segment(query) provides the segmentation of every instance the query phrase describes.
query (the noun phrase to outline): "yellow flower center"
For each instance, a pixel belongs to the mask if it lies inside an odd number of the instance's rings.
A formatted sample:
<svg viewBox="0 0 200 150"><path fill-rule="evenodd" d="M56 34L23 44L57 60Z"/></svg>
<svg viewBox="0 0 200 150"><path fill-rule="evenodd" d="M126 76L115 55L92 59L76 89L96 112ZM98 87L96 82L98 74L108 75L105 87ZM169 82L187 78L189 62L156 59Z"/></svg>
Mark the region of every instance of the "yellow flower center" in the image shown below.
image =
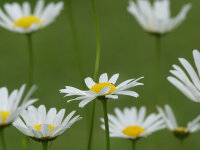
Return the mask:
<svg viewBox="0 0 200 150"><path fill-rule="evenodd" d="M110 94L116 90L116 87L112 84L108 82L104 83L97 83L89 90L99 94L102 89L106 87L110 86L110 91L109 92L104 95L106 95Z"/></svg>
<svg viewBox="0 0 200 150"><path fill-rule="evenodd" d="M178 127L176 130L176 132L181 133L186 133L187 131L187 129L183 127Z"/></svg>
<svg viewBox="0 0 200 150"><path fill-rule="evenodd" d="M30 27L31 25L35 23L40 25L41 27L42 23L40 19L40 18L30 15L31 16L26 16L19 19L15 21L14 25L12 26L16 27L20 27L26 29Z"/></svg>
<svg viewBox="0 0 200 150"><path fill-rule="evenodd" d="M34 125L34 129L39 130L37 131L41 131L41 126L43 125L39 124L41 125ZM55 127L53 125L49 124L48 124L50 128L50 134Z"/></svg>
<svg viewBox="0 0 200 150"><path fill-rule="evenodd" d="M1 119L1 124L6 124L6 121L8 117L9 117L11 113L8 111L0 111Z"/></svg>
<svg viewBox="0 0 200 150"><path fill-rule="evenodd" d="M125 135L136 138L142 133L144 132L144 128L143 128L139 126L129 126L127 127L122 131Z"/></svg>

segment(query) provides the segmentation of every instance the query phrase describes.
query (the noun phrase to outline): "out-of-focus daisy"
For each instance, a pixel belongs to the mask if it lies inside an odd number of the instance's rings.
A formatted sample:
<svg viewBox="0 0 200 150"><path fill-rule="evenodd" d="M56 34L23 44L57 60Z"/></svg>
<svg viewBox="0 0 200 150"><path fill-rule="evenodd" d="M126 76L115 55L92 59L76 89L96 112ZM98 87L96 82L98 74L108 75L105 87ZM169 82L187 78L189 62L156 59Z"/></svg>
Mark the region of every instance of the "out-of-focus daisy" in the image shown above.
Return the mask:
<svg viewBox="0 0 200 150"><path fill-rule="evenodd" d="M34 10L32 12L31 7L29 2L24 2L20 7L20 4L16 2L12 3L6 3L4 6L5 13L1 8L0 11L0 26L11 31L20 33L24 34L25 33L30 33L37 30L45 27L54 21L55 19L60 13L63 7L63 2L53 3L54 2L49 3L46 7L44 5L45 1L43 0L38 0Z"/></svg>
<svg viewBox="0 0 200 150"><path fill-rule="evenodd" d="M145 137L156 131L160 130L164 128L165 128L164 122L160 115L153 113L147 116L146 115L146 107L141 107L138 111L136 107L131 107L133 108L125 108L124 111L120 111L117 107L115 110L115 115L108 114L110 133L110 137L118 137L123 138L134 139L132 140L138 139L142 137ZM104 129L105 129L105 125L103 124L100 126ZM101 121L104 123L104 119L102 117Z"/></svg>
<svg viewBox="0 0 200 150"><path fill-rule="evenodd" d="M200 125L199 123L200 119L200 115L196 117L193 121L188 122L186 127L180 126L178 125L174 114L170 106L169 105L165 105L165 109L163 109L159 107L157 107L158 110L160 115L162 116L163 120L164 120L167 127L167 128L173 132L175 136L181 139L183 139L189 135L191 133L193 133L199 130L200 129Z"/></svg>
<svg viewBox="0 0 200 150"><path fill-rule="evenodd" d="M128 12L132 14L143 28L148 32L156 34L163 34L168 32L172 30L178 26L185 20L187 12L190 10L191 6L191 4L187 4L183 6L182 10L180 12L176 17L172 18L170 15L170 1L168 0L155 0L153 6L150 1L151 0L137 0L137 2L135 2L132 0L129 1Z"/></svg>
<svg viewBox="0 0 200 150"><path fill-rule="evenodd" d="M200 54L198 50L194 50L193 53L194 60L198 74L192 66L187 60L183 58L179 58L180 63L181 63L185 70L185 71L178 66L177 65L173 65L174 70L170 70L170 72L175 76L169 76L167 79L186 96L191 100L196 102L200 102L200 64Z"/></svg>
<svg viewBox="0 0 200 150"><path fill-rule="evenodd" d="M119 76L119 74L115 74L109 79L108 80L108 75L105 73L101 75L99 79L99 83L95 83L92 78L88 77L85 80L85 82L89 90L87 91L80 90L76 88L70 86L66 86L66 88L59 91L62 93L66 93L66 96L78 96L77 98L69 100L68 102L70 102L76 100L81 100L80 104L79 102L79 107L83 107L87 104L93 100L97 98L100 99L107 99L109 98L114 99L118 99L118 95L126 95L134 97L138 97L139 96L137 92L126 90L128 89L139 85L143 85L143 83L136 82L139 80L144 77L142 77L137 79L130 79L123 82L117 86L115 86L115 84Z"/></svg>
<svg viewBox="0 0 200 150"><path fill-rule="evenodd" d="M76 111L72 111L69 115L64 118L65 113L65 109L61 109L57 114L57 110L55 108L51 108L47 113L44 105L40 105L37 109L33 106L29 106L27 110L24 110L21 114L21 118L18 118L13 124L14 126L24 134L29 137L37 141L44 142L52 141L53 140L67 130L72 124L81 119L79 115L72 118Z"/></svg>
<svg viewBox="0 0 200 150"><path fill-rule="evenodd" d="M25 89L25 85L23 85L19 90L15 90L9 95L7 88L5 87L0 88L0 128L4 127L9 125L18 118L19 114L30 105L37 101L37 99L31 99L30 97L35 90L35 87L32 87L24 98L22 103L20 106L20 102L22 101L23 94Z"/></svg>

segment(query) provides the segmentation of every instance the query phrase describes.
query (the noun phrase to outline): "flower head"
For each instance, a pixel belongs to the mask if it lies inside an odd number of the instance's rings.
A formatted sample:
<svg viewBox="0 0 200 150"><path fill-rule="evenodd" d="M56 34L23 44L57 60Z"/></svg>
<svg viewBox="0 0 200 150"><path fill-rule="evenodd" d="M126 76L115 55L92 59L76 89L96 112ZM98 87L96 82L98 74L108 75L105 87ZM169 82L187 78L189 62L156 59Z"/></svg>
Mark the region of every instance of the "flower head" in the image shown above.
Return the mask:
<svg viewBox="0 0 200 150"><path fill-rule="evenodd" d="M160 115L162 116L163 120L164 120L167 127L167 128L173 132L175 136L182 139L186 137L191 133L198 131L200 128L200 123L199 125L200 117L200 116L196 117L193 121L189 122L186 127L182 126L180 126L178 125L174 114L170 106L169 105L165 105L165 109L163 109L159 107L157 107L158 110Z"/></svg>
<svg viewBox="0 0 200 150"><path fill-rule="evenodd" d="M125 108L124 111L121 111L117 108L116 107L115 112L116 116L110 114L108 115L110 132L110 136L113 137L118 137L132 139L139 139L139 138L147 136L154 132L162 129L165 128L164 122L161 117L160 115L153 113L148 116L145 119L146 113L146 107L141 107L138 111L136 107L131 107L133 108ZM104 129L105 129L105 125L103 124L100 126ZM103 117L101 120L104 123Z"/></svg>
<svg viewBox="0 0 200 150"><path fill-rule="evenodd" d="M132 14L143 28L148 32L155 34L163 34L168 32L172 30L182 23L186 17L187 12L188 12L191 7L191 4L187 4L183 6L182 10L180 12L175 18L171 18L170 13L170 1L168 0L155 0L154 4L152 5L150 1L151 0L137 0L137 3L131 0L129 1L128 12Z"/></svg>
<svg viewBox="0 0 200 150"><path fill-rule="evenodd" d="M169 82L170 82L177 88L186 96L191 100L196 102L200 102L200 65L200 54L198 50L194 50L193 53L194 60L198 74L192 66L187 60L183 58L179 58L179 60L182 65L186 71L186 72L178 66L177 65L173 65L174 70L170 70L170 72L175 76L170 76L167 78Z"/></svg>
<svg viewBox="0 0 200 150"><path fill-rule="evenodd" d="M67 102L70 102L76 100L82 100L79 105L79 107L83 107L87 104L93 100L97 98L100 99L107 99L109 98L114 99L118 99L118 95L128 95L133 97L137 97L139 96L137 92L126 90L128 89L139 85L143 85L143 83L136 82L139 80L144 77L142 77L137 79L136 80L132 79L127 80L123 82L117 86L115 86L115 84L119 76L119 74L115 74L109 79L108 80L108 75L105 73L101 75L99 79L99 83L95 83L92 78L89 77L85 79L85 82L87 86L89 89L88 91L83 91L73 87L68 86L67 85L65 89L61 89L60 92L62 93L66 93L66 96L79 96L78 98L72 99Z"/></svg>
<svg viewBox="0 0 200 150"><path fill-rule="evenodd" d="M5 13L1 8L0 11L0 26L13 32L16 32L24 34L25 33L30 33L38 30L45 27L54 21L55 19L60 13L63 7L63 2L53 3L49 3L45 8L44 6L45 0L38 0L36 5L34 11L31 11L31 7L29 2L23 2L22 6L21 7L19 3L7 3L4 5Z"/></svg>
<svg viewBox="0 0 200 150"><path fill-rule="evenodd" d="M13 121L15 121L23 110L30 105L37 101L37 99L30 99L30 97L35 90L35 87L32 87L23 100L22 104L20 105L21 100L22 102L22 97L25 89L25 85L23 85L19 90L15 90L9 95L7 88L5 87L0 88L0 128L3 127L10 125Z"/></svg>
<svg viewBox="0 0 200 150"><path fill-rule="evenodd" d="M66 109L61 109L57 114L57 110L55 108L51 108L47 113L44 105L40 105L37 109L33 106L29 106L27 110L24 110L21 114L21 118L18 118L13 124L14 126L24 134L28 136L37 141L49 141L53 140L67 130L72 124L81 119L79 115L74 117L72 120L72 118L76 111L72 111L64 120L65 110Z"/></svg>

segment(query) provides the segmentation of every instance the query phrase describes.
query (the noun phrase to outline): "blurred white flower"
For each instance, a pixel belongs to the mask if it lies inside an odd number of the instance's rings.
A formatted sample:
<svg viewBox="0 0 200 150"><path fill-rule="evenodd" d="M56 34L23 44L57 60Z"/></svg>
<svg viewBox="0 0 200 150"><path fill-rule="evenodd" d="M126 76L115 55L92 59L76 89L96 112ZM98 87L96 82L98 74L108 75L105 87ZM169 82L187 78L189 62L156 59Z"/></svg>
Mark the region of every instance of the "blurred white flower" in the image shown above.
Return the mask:
<svg viewBox="0 0 200 150"><path fill-rule="evenodd" d="M136 139L147 136L155 132L164 128L165 128L164 122L160 115L153 113L147 116L146 115L146 107L141 107L138 111L136 107L131 107L133 108L125 108L124 111L121 111L117 108L115 108L115 112L116 116L110 114L108 115L110 132L110 137L116 137L132 139ZM100 126L104 129L105 129L105 125L103 124ZM104 124L104 120L102 117L101 120Z"/></svg>
<svg viewBox="0 0 200 150"><path fill-rule="evenodd" d="M198 50L194 50L193 53L194 60L198 74L192 66L187 60L183 58L179 58L180 63L181 63L186 71L186 72L178 66L177 65L173 65L174 70L170 70L170 72L176 77L170 76L167 79L186 96L191 100L196 102L200 102L200 54Z"/></svg>
<svg viewBox="0 0 200 150"><path fill-rule="evenodd" d="M89 90L87 91L80 90L76 88L68 86L67 85L65 89L61 89L60 92L62 93L66 93L66 96L79 96L78 98L72 99L67 102L70 102L76 100L83 100L79 103L79 107L83 107L87 104L93 100L97 98L100 99L107 99L109 98L114 99L118 99L118 95L126 95L134 97L138 97L139 96L137 92L126 90L128 89L139 85L143 85L143 83L136 82L139 80L143 78L143 77L136 79L137 80L131 79L127 80L123 82L117 86L114 85L116 82L119 76L119 74L114 74L108 81L108 75L105 73L101 75L99 79L99 83L95 83L92 78L89 77L85 79L85 82Z"/></svg>
<svg viewBox="0 0 200 150"><path fill-rule="evenodd" d="M163 34L168 32L172 30L178 26L183 22L186 17L187 12L190 10L191 6L191 4L187 4L183 6L182 10L180 12L176 17L172 18L170 15L170 1L168 0L155 0L153 6L150 1L151 0L137 0L137 2L135 2L132 0L129 1L128 12L130 13L134 16L140 25L148 32L156 34Z"/></svg>
<svg viewBox="0 0 200 150"><path fill-rule="evenodd" d="M20 106L20 102L22 101L23 94L25 89L25 85L23 85L19 90L15 90L9 95L7 88L5 87L0 88L0 128L3 127L10 125L11 123L17 119L21 112L25 109L30 105L37 101L37 99L30 99L30 97L35 90L35 87L32 87L27 94L23 100L22 104Z"/></svg>
<svg viewBox="0 0 200 150"><path fill-rule="evenodd" d="M67 130L73 124L82 118L79 115L74 117L72 120L72 118L76 111L72 111L64 120L65 110L66 109L61 109L57 114L57 110L55 108L51 108L47 113L44 105L40 105L37 109L33 106L29 106L27 110L24 110L21 114L21 118L18 118L13 124L14 126L24 134L29 137L30 137L35 140L40 142L45 141L49 141L53 140Z"/></svg>
<svg viewBox="0 0 200 150"><path fill-rule="evenodd" d="M193 121L188 122L186 127L180 126L178 125L174 114L172 110L169 105L165 105L165 109L160 108L162 107L157 107L158 110L160 115L161 115L168 129L172 131L177 137L181 137L182 138L186 137L191 133L198 131L200 129L200 125L199 123L200 119L200 115L196 117Z"/></svg>
<svg viewBox="0 0 200 150"><path fill-rule="evenodd" d="M60 13L63 7L63 2L53 3L54 2L49 3L45 8L44 5L45 1L43 0L38 0L36 5L34 11L31 11L31 7L29 2L23 2L22 6L20 6L20 4L16 2L12 3L7 3L4 5L5 13L1 8L0 11L0 26L11 31L20 33L24 34L25 33L30 33L38 30L45 27L54 21L55 19Z"/></svg>

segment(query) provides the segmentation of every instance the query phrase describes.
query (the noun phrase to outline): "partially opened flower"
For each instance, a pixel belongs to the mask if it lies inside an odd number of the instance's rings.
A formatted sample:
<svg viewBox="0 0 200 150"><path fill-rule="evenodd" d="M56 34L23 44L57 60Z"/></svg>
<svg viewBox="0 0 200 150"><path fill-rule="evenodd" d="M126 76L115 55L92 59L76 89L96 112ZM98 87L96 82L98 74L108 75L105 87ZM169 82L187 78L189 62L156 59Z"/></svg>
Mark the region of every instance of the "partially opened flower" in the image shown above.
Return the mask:
<svg viewBox="0 0 200 150"><path fill-rule="evenodd" d="M162 116L163 120L164 120L167 127L167 128L173 132L175 136L181 139L183 139L189 135L191 133L193 133L199 130L200 129L200 125L199 123L200 119L200 115L195 118L194 120L187 123L186 127L182 126L179 126L177 123L176 118L170 106L169 105L165 105L165 109L160 108L162 107L157 107L158 110L160 115Z"/></svg>
<svg viewBox="0 0 200 150"><path fill-rule="evenodd" d="M5 127L11 124L11 123L17 119L21 112L25 109L30 105L37 101L37 99L31 99L30 97L35 90L35 87L32 87L24 98L22 101L22 99L25 88L25 85L23 85L19 90L15 90L9 95L7 88L5 87L0 88L0 128ZM22 103L21 105L19 104Z"/></svg>
<svg viewBox="0 0 200 150"><path fill-rule="evenodd" d="M183 58L179 58L180 63L181 63L184 68L184 70L179 67L180 66L174 65L173 66L174 70L170 70L170 72L175 76L169 76L167 79L186 96L191 100L196 102L200 102L200 64L200 54L198 50L194 50L193 53L194 60L196 67L195 69L192 66L187 60ZM197 70L197 74L196 71L194 70Z"/></svg>
<svg viewBox="0 0 200 150"><path fill-rule="evenodd" d="M63 2L53 3L54 2L49 3L46 7L44 5L45 1L43 0L38 0L34 10L32 12L31 7L29 2L24 2L20 7L20 4L16 2L12 3L7 3L4 5L5 13L1 8L0 11L0 26L11 31L20 33L24 34L25 33L30 33L38 30L45 27L54 21L55 19L60 13L63 7Z"/></svg>
<svg viewBox="0 0 200 150"><path fill-rule="evenodd" d="M165 128L164 122L161 117L160 115L153 113L147 116L146 115L146 107L141 107L138 111L136 107L131 107L133 108L126 108L122 111L120 111L117 107L115 110L115 115L111 115L111 114L108 115L110 132L110 137L115 137L131 139L135 140L141 138L141 137L145 137L155 132L164 128ZM105 129L105 125L103 124L100 126L104 129ZM101 121L104 123L104 119L102 117Z"/></svg>
<svg viewBox="0 0 200 150"><path fill-rule="evenodd" d="M185 20L187 12L190 10L191 6L191 4L185 4L179 14L175 17L171 17L170 14L170 1L168 0L155 0L153 6L150 1L151 0L137 0L137 2L135 2L132 0L129 1L128 12L130 13L134 16L140 25L148 32L156 34L163 34L168 32L172 30L178 26Z"/></svg>
<svg viewBox="0 0 200 150"><path fill-rule="evenodd" d="M107 99L109 98L114 99L118 99L118 95L126 95L134 97L138 97L139 96L137 92L126 90L128 89L139 85L143 85L143 83L136 82L139 80L144 77L142 77L137 79L130 79L123 82L117 86L115 86L115 84L119 76L119 74L115 74L109 79L108 80L108 75L105 73L101 75L99 79L99 83L95 83L92 78L89 77L85 79L85 82L89 90L86 91L80 90L76 88L70 86L66 86L66 88L60 90L61 93L65 93L67 97L68 96L78 96L77 98L69 100L68 102L70 102L76 100L81 100L79 107L83 107L87 104L93 100L97 98L100 99Z"/></svg>
<svg viewBox="0 0 200 150"><path fill-rule="evenodd" d="M40 105L37 109L33 106L29 106L27 110L25 110L21 113L21 117L16 120L13 124L14 126L24 134L29 137L37 141L44 142L52 141L53 140L67 130L72 124L81 119L79 115L72 118L76 111L72 111L69 115L64 118L65 114L65 109L61 109L58 113L55 108L51 108L47 113L44 105Z"/></svg>

